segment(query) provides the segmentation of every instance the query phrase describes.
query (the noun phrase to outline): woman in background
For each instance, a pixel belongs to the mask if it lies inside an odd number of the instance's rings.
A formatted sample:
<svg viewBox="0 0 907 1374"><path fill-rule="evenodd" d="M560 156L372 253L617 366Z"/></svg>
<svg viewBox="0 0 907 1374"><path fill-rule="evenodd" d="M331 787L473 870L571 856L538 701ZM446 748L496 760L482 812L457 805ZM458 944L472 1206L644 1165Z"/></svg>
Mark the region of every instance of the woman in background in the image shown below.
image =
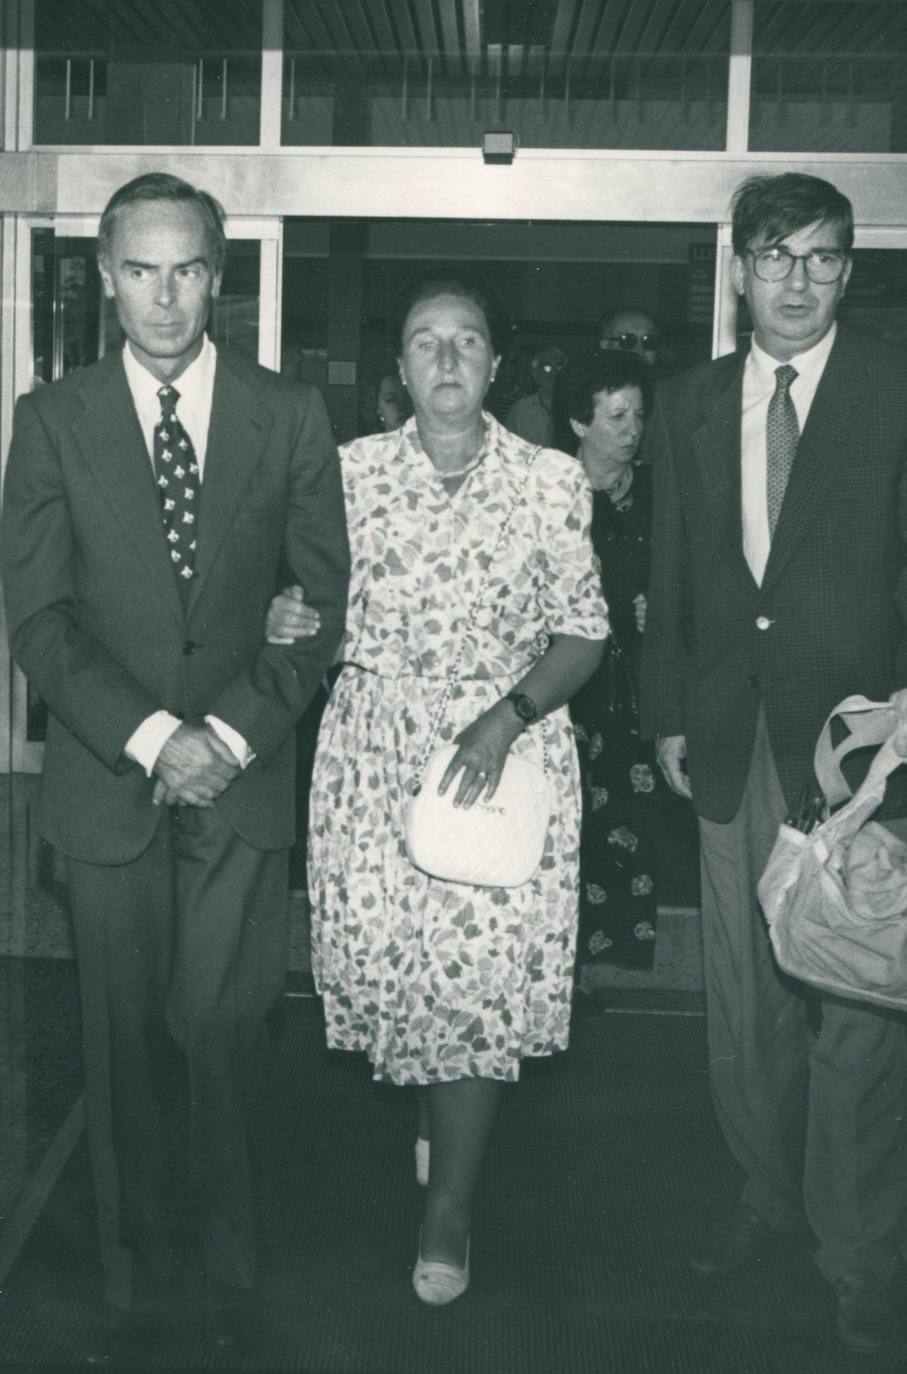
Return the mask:
<svg viewBox="0 0 907 1374"><path fill-rule="evenodd" d="M574 448L593 489L592 541L600 563L602 587L609 609L611 636L598 669L570 701L582 773L583 803L578 961L580 990L589 991L588 965L605 960L635 969L649 969L653 965L656 905L654 847L658 815L653 744L639 738L638 701L639 665L649 571L652 488L650 470L636 462L653 381L652 368L633 351L604 350L564 373L558 408L566 428L561 441Z"/></svg>
<svg viewBox="0 0 907 1374"><path fill-rule="evenodd" d="M396 369L390 368L385 370L379 378L376 391L375 407L381 432L388 432L399 428L413 412L406 390Z"/></svg>

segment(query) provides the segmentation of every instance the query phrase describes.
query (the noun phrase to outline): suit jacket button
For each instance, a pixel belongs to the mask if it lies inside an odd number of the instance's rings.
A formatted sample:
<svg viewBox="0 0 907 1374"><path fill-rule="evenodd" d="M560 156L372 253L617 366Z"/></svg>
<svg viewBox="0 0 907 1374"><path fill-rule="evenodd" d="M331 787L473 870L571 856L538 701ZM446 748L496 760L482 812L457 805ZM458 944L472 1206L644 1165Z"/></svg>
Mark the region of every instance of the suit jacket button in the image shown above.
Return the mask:
<svg viewBox="0 0 907 1374"><path fill-rule="evenodd" d="M760 687L760 679L758 673L753 673L748 676L747 681L748 685L752 688L757 689Z"/></svg>
<svg viewBox="0 0 907 1374"><path fill-rule="evenodd" d="M196 642L190 639L185 641L182 647L182 651L184 655L188 656L194 653L198 646Z"/></svg>
<svg viewBox="0 0 907 1374"><path fill-rule="evenodd" d="M770 627L772 623L771 619L764 615L760 615L755 622L757 628L761 631L765 631Z"/></svg>

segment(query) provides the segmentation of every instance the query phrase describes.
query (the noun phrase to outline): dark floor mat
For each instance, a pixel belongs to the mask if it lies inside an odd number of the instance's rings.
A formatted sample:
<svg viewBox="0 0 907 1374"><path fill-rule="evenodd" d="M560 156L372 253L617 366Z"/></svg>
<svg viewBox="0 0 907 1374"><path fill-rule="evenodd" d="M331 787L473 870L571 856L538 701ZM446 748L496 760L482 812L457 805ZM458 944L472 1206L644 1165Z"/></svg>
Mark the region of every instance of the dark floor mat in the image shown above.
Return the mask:
<svg viewBox="0 0 907 1374"><path fill-rule="evenodd" d="M715 1214L734 1199L738 1181L716 1129L707 1094L703 1021L693 1016L604 1015L579 1022L569 1054L526 1066L522 1083L507 1095L478 1199L471 1289L462 1300L442 1312L421 1306L408 1281L416 1250L420 1198L413 1171L415 1103L409 1092L373 1085L362 1060L325 1051L317 1002L292 1001L273 1065L272 1110L266 1171L270 1201L263 1223L271 1255L262 1281L260 1338L255 1351L226 1367L252 1371L297 1371L301 1374L710 1374L845 1374L907 1370L907 1362L847 1359L834 1341L832 1296L812 1265L805 1243L782 1241L748 1272L724 1284L706 1284L688 1270L685 1256ZM69 1163L0 1301L0 1368L44 1373L73 1368L100 1297L86 1155L82 1145ZM148 1354L142 1368L176 1371L224 1368L202 1345L186 1337Z"/></svg>

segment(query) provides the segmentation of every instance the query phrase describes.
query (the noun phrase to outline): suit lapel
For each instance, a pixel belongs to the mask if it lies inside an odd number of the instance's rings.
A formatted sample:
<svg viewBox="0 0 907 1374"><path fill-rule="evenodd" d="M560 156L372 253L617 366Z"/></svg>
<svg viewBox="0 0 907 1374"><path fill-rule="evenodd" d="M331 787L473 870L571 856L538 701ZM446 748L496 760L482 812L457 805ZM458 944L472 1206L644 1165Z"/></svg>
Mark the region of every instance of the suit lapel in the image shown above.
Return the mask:
<svg viewBox="0 0 907 1374"><path fill-rule="evenodd" d="M834 496L838 471L847 461L857 441L856 431L863 408L870 405L858 349L844 326L840 328L812 403L788 482L763 580L763 589L775 582L819 510Z"/></svg>
<svg viewBox="0 0 907 1374"><path fill-rule="evenodd" d="M181 621L183 610L162 530L160 503L151 463L135 410L122 361L121 352L106 356L96 367L85 371L81 395L83 411L73 422L73 433L121 526L124 539L144 563L161 596Z"/></svg>
<svg viewBox="0 0 907 1374"><path fill-rule="evenodd" d="M704 408L702 422L693 434L693 446L703 487L705 508L709 519L723 532L726 543L731 552L731 563L751 588L756 585L743 553L741 490L742 379L745 354L728 357L724 376L720 379L717 397L711 388L708 399L708 410Z"/></svg>
<svg viewBox="0 0 907 1374"><path fill-rule="evenodd" d="M223 352L218 352L211 416L202 487L200 523L195 577L190 602L190 609L198 597L215 561L218 551L258 465L270 433L273 416L260 402L241 366Z"/></svg>

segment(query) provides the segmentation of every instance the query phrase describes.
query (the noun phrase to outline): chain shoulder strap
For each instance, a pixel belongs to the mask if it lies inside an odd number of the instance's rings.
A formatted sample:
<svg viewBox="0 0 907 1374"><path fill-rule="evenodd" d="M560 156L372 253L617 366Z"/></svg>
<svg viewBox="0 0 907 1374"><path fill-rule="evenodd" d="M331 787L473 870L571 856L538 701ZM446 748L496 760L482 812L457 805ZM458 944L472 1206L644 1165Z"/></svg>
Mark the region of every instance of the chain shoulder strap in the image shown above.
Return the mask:
<svg viewBox="0 0 907 1374"><path fill-rule="evenodd" d="M445 681L445 686L435 712L416 783L416 792L421 788L422 776L433 751L439 729L458 678L467 643L472 632L492 575L494 562L510 528L516 509L524 497L531 469L542 446L536 446L527 458L526 470L521 482L519 490L502 521L479 588L470 611L457 654ZM545 747L546 761L547 766L547 748Z"/></svg>

